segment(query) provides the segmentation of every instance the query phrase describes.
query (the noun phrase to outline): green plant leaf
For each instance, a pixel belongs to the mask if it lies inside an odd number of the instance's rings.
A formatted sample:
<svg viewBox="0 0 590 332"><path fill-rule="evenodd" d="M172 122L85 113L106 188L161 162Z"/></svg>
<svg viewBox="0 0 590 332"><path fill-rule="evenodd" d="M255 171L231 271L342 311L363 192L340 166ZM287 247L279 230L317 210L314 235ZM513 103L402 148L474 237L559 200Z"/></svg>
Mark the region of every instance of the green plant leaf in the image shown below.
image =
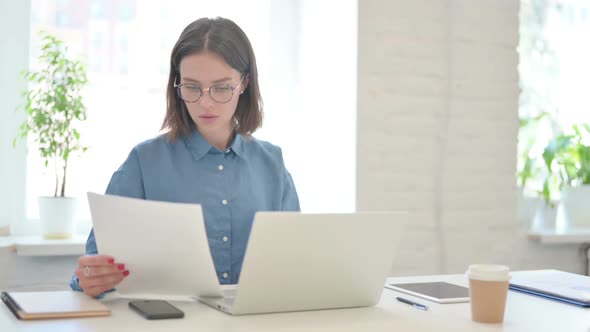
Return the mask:
<svg viewBox="0 0 590 332"><path fill-rule="evenodd" d="M549 204L551 203L551 192L549 186L549 178L546 178L543 184L543 189L542 193L545 201L548 205Z"/></svg>
<svg viewBox="0 0 590 332"><path fill-rule="evenodd" d="M550 172L552 171L552 167L553 161L558 155L563 153L569 146L571 142L572 136L560 135L550 141L544 150L543 154L543 158L545 161L545 163Z"/></svg>

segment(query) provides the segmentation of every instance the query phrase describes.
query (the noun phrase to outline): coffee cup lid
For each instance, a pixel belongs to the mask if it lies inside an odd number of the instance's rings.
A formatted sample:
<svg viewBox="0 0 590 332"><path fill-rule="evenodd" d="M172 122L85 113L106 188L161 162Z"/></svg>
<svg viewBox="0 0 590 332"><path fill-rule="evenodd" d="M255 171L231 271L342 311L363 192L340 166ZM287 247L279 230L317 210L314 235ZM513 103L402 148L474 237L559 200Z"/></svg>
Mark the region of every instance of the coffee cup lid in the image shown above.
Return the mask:
<svg viewBox="0 0 590 332"><path fill-rule="evenodd" d="M505 281L510 280L509 267L503 265L489 264L474 264L470 265L466 273L469 278L472 279L488 281Z"/></svg>

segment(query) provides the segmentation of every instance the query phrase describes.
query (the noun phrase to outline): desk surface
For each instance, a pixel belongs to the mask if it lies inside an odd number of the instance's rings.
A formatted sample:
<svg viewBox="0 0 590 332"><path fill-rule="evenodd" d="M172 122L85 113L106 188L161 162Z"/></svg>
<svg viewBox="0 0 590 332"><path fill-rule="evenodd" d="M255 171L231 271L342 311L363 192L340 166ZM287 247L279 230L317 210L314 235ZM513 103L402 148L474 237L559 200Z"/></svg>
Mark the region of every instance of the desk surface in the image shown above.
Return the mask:
<svg viewBox="0 0 590 332"><path fill-rule="evenodd" d="M233 317L196 302L174 302L175 305L185 312L185 319L149 321L128 309L126 299L115 299L104 301L112 310L112 316L108 317L35 321L18 321L4 305L0 306L0 331L140 331L144 332L159 331L319 331L325 332L332 331L344 332L349 331L541 331L588 331L590 327L590 309L586 309L510 291L508 297L504 325L479 324L471 321L469 303L451 304L439 304L405 295L404 296L429 305L429 311L424 311L396 301L397 292L385 288L379 305L374 307L242 316ZM467 281L463 275L390 278L388 282L446 281L460 285L467 286Z"/></svg>

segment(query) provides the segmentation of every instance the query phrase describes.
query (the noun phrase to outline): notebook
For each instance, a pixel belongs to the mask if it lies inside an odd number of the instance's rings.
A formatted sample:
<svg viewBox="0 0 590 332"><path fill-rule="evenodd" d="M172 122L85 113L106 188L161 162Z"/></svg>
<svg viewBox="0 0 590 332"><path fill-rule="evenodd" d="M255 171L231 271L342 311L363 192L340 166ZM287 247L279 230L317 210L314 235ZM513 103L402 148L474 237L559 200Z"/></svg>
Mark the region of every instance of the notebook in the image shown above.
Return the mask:
<svg viewBox="0 0 590 332"><path fill-rule="evenodd" d="M510 289L516 291L538 296L558 301L585 307L590 307L590 277L556 270L540 270L536 271L531 271L515 272L511 273Z"/></svg>
<svg viewBox="0 0 590 332"><path fill-rule="evenodd" d="M378 212L364 212L344 214L305 214L293 212L258 212L255 217L243 264L239 282L235 289L226 290L224 297L199 297L199 301L224 312L235 315L372 306L378 302L404 231L407 217L406 213Z"/></svg>
<svg viewBox="0 0 590 332"><path fill-rule="evenodd" d="M95 299L90 297L84 293L72 291L54 291L50 292L1 292L0 297L2 300L18 319L27 320L59 318L89 317L94 316L106 316L110 315L110 310L107 306Z"/></svg>

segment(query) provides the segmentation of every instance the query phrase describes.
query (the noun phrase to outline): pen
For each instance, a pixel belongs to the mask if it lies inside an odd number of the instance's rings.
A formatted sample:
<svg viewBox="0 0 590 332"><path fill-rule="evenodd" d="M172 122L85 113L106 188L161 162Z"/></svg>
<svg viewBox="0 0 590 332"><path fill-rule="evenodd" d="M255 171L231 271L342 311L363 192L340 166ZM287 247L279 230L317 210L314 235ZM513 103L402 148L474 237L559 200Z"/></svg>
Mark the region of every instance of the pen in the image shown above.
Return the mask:
<svg viewBox="0 0 590 332"><path fill-rule="evenodd" d="M428 306L410 300L405 298L400 297L396 297L397 300L403 303L414 306L415 307L424 310L428 310Z"/></svg>

